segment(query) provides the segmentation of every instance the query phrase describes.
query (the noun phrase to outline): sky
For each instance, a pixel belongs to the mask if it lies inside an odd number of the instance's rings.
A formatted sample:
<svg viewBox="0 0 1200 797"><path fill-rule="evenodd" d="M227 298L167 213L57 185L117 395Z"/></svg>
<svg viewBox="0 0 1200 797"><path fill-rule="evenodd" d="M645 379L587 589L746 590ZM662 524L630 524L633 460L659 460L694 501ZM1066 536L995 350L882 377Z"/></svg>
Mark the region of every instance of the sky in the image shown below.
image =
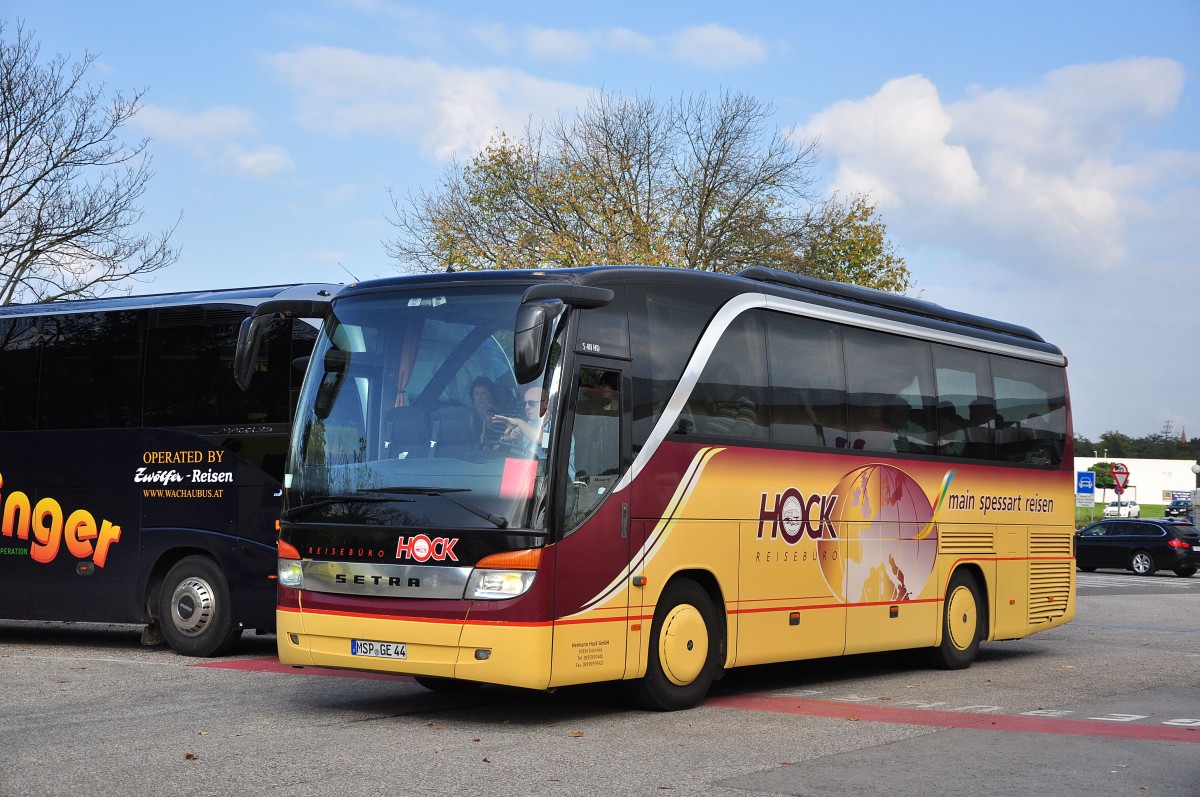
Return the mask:
<svg viewBox="0 0 1200 797"><path fill-rule="evenodd" d="M145 232L175 227L180 260L132 292L152 293L312 281L345 282L404 273L384 252L392 200L435 187L454 159L466 160L494 135L569 115L597 91L662 100L733 90L773 104L772 124L796 143L819 143L818 186L824 195L867 192L913 277L912 295L958 310L1029 326L1066 354L1076 433L1094 440L1109 430L1139 437L1166 430L1200 437L1200 371L1196 348L1200 311L1200 0L976 3L636 2L405 3L388 0L269 0L197 3L4 0L0 12L9 38L18 22L40 43L43 57L96 55L88 82L127 93L146 88L143 107L125 128L128 142L148 137L155 175L141 201Z"/></svg>

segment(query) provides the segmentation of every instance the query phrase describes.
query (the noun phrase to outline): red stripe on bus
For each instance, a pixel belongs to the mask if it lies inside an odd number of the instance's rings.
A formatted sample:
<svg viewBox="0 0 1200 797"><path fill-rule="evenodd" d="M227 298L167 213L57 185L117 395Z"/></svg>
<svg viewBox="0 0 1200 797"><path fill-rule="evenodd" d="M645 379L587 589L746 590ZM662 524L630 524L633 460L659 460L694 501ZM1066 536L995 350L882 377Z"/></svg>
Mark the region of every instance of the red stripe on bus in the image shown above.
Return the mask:
<svg viewBox="0 0 1200 797"><path fill-rule="evenodd" d="M367 679L413 681L411 676L325 668L312 666L296 667L282 664L275 656L224 661L202 662L188 665L194 667L235 670L249 672L260 672L296 675L313 675L344 678L363 678Z"/></svg>
<svg viewBox="0 0 1200 797"><path fill-rule="evenodd" d="M705 706L793 715L932 727L1034 733L1069 736L1086 736L1200 744L1200 728L1187 728L1158 725L1139 725L1098 720L1019 715L1008 715L878 706L866 704L784 697L743 695L711 698L703 702Z"/></svg>

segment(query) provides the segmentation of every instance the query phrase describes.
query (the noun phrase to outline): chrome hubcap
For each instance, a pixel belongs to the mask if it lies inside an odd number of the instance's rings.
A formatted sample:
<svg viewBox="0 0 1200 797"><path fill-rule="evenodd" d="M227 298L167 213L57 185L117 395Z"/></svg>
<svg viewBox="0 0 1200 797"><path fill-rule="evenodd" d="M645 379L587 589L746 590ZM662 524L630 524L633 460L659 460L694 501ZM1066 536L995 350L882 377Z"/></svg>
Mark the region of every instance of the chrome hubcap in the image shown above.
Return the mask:
<svg viewBox="0 0 1200 797"><path fill-rule="evenodd" d="M173 593L171 603L171 621L178 631L188 637L196 637L204 632L212 620L215 608L215 598L213 588L204 579L197 577L189 577L177 585Z"/></svg>

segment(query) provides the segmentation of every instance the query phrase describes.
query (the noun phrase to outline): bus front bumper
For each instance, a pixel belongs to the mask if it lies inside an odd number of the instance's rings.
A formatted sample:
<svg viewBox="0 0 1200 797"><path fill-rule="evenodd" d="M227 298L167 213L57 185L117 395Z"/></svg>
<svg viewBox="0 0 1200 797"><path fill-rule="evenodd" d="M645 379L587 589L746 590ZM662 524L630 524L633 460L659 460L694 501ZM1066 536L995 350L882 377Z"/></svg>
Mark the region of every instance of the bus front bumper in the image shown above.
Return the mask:
<svg viewBox="0 0 1200 797"><path fill-rule="evenodd" d="M448 678L544 690L550 685L552 625L526 624L478 623L407 618L351 617L288 609L276 610L278 650L281 663L293 666L312 666L417 676ZM357 642L388 643L388 656L356 654L353 649L378 649L382 646L353 645ZM403 645L403 658L394 656L399 645Z"/></svg>

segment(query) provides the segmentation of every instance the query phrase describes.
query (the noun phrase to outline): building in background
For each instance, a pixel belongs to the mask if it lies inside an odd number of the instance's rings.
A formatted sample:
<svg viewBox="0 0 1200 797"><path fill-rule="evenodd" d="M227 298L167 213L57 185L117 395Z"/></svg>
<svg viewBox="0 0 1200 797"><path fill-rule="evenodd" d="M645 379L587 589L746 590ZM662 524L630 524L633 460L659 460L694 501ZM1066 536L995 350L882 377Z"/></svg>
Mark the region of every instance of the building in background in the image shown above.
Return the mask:
<svg viewBox="0 0 1200 797"><path fill-rule="evenodd" d="M1076 472L1086 471L1099 462L1120 462L1128 467L1130 475L1125 493L1120 497L1133 500L1143 505L1164 505L1176 498L1191 498L1197 486L1197 474L1191 470L1196 461L1181 459L1150 459L1078 457L1074 459ZM1094 501L1099 505L1118 499L1113 490L1097 488Z"/></svg>

